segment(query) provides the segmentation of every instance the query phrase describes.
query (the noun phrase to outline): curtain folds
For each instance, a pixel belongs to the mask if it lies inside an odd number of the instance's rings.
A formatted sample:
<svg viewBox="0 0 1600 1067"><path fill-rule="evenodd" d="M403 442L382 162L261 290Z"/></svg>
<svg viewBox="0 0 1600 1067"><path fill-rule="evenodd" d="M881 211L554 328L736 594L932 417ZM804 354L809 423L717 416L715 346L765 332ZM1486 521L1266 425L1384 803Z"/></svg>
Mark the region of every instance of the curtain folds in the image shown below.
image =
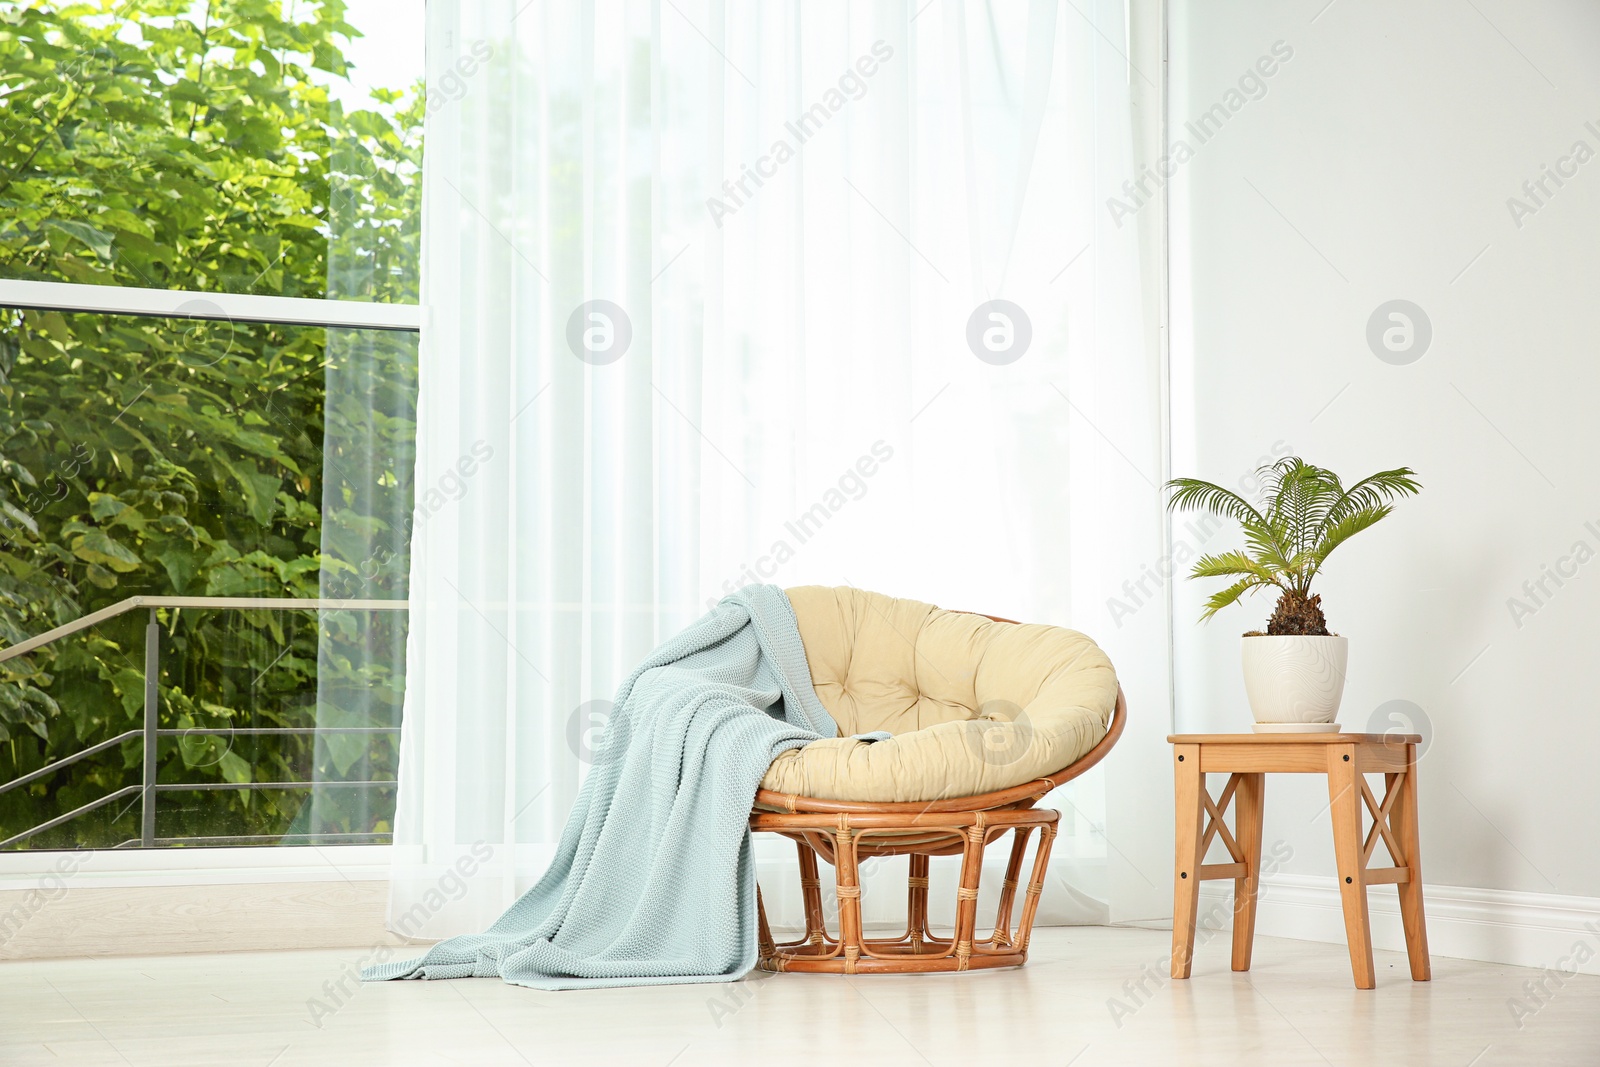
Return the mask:
<svg viewBox="0 0 1600 1067"><path fill-rule="evenodd" d="M432 0L424 184L422 330L406 692L391 924L411 936L438 937L481 929L541 872L578 787L614 687L637 660L725 593L750 582L852 584L949 606L1078 627L1103 640L1125 676L1148 667L1165 684L1165 639L1118 642L1106 598L1160 551L1160 363L1142 341L1136 225L1117 226L1105 199L1133 175L1121 4L773 3ZM1105 918L1104 790L1094 777L1068 788L1057 872L1075 891L1046 893L1047 922Z"/></svg>

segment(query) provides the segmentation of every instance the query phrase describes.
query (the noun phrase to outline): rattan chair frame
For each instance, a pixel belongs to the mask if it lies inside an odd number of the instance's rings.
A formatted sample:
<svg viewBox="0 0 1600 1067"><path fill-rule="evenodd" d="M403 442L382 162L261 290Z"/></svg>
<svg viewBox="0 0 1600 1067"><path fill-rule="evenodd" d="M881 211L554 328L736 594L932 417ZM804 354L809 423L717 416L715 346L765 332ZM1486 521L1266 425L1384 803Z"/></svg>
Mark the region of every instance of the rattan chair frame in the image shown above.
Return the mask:
<svg viewBox="0 0 1600 1067"><path fill-rule="evenodd" d="M1067 768L1014 787L974 796L925 802L887 803L831 801L759 789L749 824L752 831L776 833L796 841L806 931L797 941L775 942L758 888L760 967L773 971L840 973L931 973L1024 965L1046 875L1060 812L1033 807L1046 794L1097 765L1115 745L1125 727L1126 701L1120 686L1105 737ZM865 938L861 918L860 860L865 856L909 855L907 924L904 933L886 938ZM930 929L928 907L930 856L962 855L954 934L940 938ZM992 932L985 939L976 937L978 894L986 845L1010 832L1012 843ZM838 934L830 932L824 912L818 858L835 867ZM1036 831L1039 836L1015 929L1011 923L1029 840Z"/></svg>

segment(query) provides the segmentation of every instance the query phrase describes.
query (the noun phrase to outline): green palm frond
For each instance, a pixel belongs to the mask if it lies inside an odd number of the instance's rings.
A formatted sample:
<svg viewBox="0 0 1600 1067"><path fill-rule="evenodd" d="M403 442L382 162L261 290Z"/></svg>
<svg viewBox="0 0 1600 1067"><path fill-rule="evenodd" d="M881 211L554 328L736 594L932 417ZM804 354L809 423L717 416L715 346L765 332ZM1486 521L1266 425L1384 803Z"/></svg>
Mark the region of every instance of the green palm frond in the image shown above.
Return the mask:
<svg viewBox="0 0 1600 1067"><path fill-rule="evenodd" d="M1222 609L1235 603L1245 594L1259 588L1272 587L1272 583L1265 582L1254 577L1247 577L1210 596L1207 600L1205 608L1201 616L1201 621L1207 620Z"/></svg>
<svg viewBox="0 0 1600 1067"><path fill-rule="evenodd" d="M1335 472L1306 463L1298 457L1292 456L1279 461L1263 472L1262 482L1272 502L1268 509L1268 518L1285 531L1288 552L1297 554L1311 549L1315 533L1329 511L1343 495L1343 486Z"/></svg>
<svg viewBox="0 0 1600 1067"><path fill-rule="evenodd" d="M1261 563L1277 572L1287 572L1292 569L1291 558L1295 553L1290 528L1281 522L1277 524L1264 522L1241 524L1247 546Z"/></svg>
<svg viewBox="0 0 1600 1067"><path fill-rule="evenodd" d="M1252 520L1263 524L1265 518L1244 498L1233 492L1209 482L1191 478L1179 478L1168 482L1168 488L1172 490L1168 505L1174 511L1192 510L1205 511L1242 523Z"/></svg>
<svg viewBox="0 0 1600 1067"><path fill-rule="evenodd" d="M1277 579L1272 569L1241 551L1236 550L1214 554L1203 555L1195 561L1190 578L1251 576L1267 584L1277 584Z"/></svg>
<svg viewBox="0 0 1600 1067"><path fill-rule="evenodd" d="M1382 504L1388 504L1404 496L1420 493L1421 485L1410 468L1403 467L1392 470L1378 472L1352 485L1330 507L1319 532L1319 539L1332 524L1355 512L1365 511Z"/></svg>

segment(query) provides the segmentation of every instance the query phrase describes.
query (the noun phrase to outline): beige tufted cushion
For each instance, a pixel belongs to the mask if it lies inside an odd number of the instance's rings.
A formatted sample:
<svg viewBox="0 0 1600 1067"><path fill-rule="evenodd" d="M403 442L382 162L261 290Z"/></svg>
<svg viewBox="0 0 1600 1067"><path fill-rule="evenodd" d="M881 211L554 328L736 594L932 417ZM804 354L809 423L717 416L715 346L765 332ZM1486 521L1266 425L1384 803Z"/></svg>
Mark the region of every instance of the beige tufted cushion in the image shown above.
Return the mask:
<svg viewBox="0 0 1600 1067"><path fill-rule="evenodd" d="M820 799L871 802L906 802L965 797L1018 785L1072 764L1104 736L1117 695L1117 679L1108 658L1087 636L1059 627L1005 623L856 589L809 586L786 591L795 611L816 692L845 735L885 729L896 736L872 744L840 736L786 752L773 762L761 784L766 789Z"/></svg>

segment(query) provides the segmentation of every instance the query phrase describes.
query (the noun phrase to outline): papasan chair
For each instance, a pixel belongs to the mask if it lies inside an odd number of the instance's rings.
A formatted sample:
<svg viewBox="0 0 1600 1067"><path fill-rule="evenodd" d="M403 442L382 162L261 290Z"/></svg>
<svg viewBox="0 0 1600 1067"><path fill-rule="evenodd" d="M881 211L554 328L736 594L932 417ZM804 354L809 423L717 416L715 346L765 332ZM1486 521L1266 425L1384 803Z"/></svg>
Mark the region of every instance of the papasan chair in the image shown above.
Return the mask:
<svg viewBox="0 0 1600 1067"><path fill-rule="evenodd" d="M775 943L758 889L760 964L766 970L859 974L940 972L1023 965L1060 813L1033 807L1047 793L1097 764L1116 743L1127 715L1121 690L1108 658L1088 637L1060 627L1024 624L844 587L789 588L816 693L839 726L840 736L790 750L773 761L760 785L750 821L752 831L778 833L797 842L806 933L797 941ZM862 929L859 870L863 857L909 855L908 912L904 934L868 939ZM930 856L962 855L954 932L950 938L934 936L928 913ZM1013 838L992 935L977 938L977 907L984 849L1009 831ZM838 934L826 928L817 857L836 868ZM1040 833L1016 928L1011 921L1029 837ZM874 742L849 736L881 731L892 736Z"/></svg>

